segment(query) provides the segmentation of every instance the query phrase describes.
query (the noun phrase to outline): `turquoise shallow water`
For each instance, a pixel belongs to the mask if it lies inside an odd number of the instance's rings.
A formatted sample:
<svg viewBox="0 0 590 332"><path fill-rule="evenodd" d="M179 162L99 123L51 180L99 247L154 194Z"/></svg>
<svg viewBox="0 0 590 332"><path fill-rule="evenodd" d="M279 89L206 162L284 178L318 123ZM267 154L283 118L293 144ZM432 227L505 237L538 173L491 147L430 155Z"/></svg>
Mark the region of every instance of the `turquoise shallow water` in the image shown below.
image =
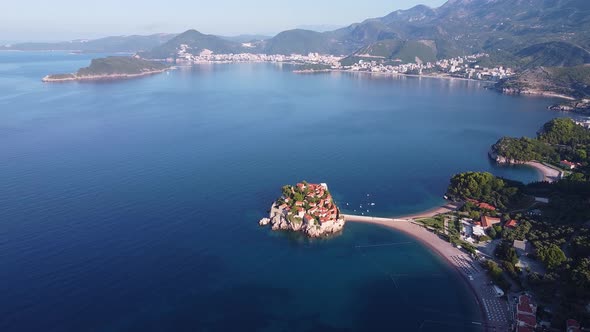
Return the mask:
<svg viewBox="0 0 590 332"><path fill-rule="evenodd" d="M297 75L279 66L260 64L201 66L137 80L104 83L42 84L39 79L49 73L75 71L95 55L2 52L0 56L0 262L0 329L6 331L350 331L354 330L381 331L390 328L401 331L478 331L470 322L480 320L471 295L453 271L428 250L402 234L372 226L349 224L341 237L316 242L259 228L257 224L284 184L300 181L326 182L344 210L382 216L416 212L439 204L450 176L459 171L480 170L525 181L538 179L533 169L495 167L485 156L490 145L503 135L533 135L542 124L557 114L545 110L551 100L498 95L473 82L344 74ZM361 248L357 246L385 243L401 243L393 247Z"/></svg>

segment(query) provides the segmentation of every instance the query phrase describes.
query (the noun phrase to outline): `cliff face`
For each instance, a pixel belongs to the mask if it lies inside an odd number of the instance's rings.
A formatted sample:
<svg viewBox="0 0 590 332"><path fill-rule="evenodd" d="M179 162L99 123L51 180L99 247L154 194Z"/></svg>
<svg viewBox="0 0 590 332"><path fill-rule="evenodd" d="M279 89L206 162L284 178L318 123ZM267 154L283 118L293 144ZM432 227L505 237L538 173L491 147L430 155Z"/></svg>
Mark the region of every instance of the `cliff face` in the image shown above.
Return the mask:
<svg viewBox="0 0 590 332"><path fill-rule="evenodd" d="M488 156L497 163L499 164L514 165L524 164L527 162L523 161L520 161L515 159L511 159L504 156L498 154L492 146L492 149L488 152Z"/></svg>
<svg viewBox="0 0 590 332"><path fill-rule="evenodd" d="M287 211L280 208L275 202L271 208L270 214L269 218L262 218L259 223L262 226L272 225L272 230L279 231L279 230L301 232L312 238L329 236L341 232L344 227L345 221L341 216L340 219L334 220L330 220L326 222L320 223L314 220L309 221L305 219L301 220L289 220Z"/></svg>

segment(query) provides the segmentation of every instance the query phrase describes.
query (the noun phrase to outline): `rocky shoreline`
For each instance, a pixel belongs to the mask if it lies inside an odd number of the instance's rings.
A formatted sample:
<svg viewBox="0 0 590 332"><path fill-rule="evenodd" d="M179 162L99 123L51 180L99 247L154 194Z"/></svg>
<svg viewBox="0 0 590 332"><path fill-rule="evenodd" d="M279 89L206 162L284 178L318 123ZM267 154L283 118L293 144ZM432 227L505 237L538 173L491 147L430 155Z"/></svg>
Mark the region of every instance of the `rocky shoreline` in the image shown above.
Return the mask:
<svg viewBox="0 0 590 332"><path fill-rule="evenodd" d="M527 162L514 159L510 159L504 156L499 155L492 147L488 153L489 158L493 160L498 164L503 165L523 165L527 163Z"/></svg>
<svg viewBox="0 0 590 332"><path fill-rule="evenodd" d="M323 223L319 225L313 222L304 221L300 222L292 222L287 218L288 212L281 208L274 202L271 208L269 218L264 218L259 221L259 226L264 226L271 225L273 231L286 231L301 232L312 238L324 237L337 234L343 230L345 223L345 221L343 217L335 221Z"/></svg>
<svg viewBox="0 0 590 332"><path fill-rule="evenodd" d="M345 219L335 204L329 192L326 184L309 184L305 181L294 186L283 186L283 194L277 201L273 202L270 210L269 217L263 218L259 221L259 225L263 226L272 225L272 230L277 231L287 231L300 232L312 238L325 237L339 233L343 230L345 223Z"/></svg>
<svg viewBox="0 0 590 332"><path fill-rule="evenodd" d="M549 106L548 109L555 111L566 112L570 112L583 115L590 115L590 99L583 99L579 100L574 100L566 103L562 103Z"/></svg>
<svg viewBox="0 0 590 332"><path fill-rule="evenodd" d="M574 98L570 96L554 92L544 90L528 89L514 88L498 87L498 85L495 89L500 92L507 95L535 96L564 99L572 101Z"/></svg>

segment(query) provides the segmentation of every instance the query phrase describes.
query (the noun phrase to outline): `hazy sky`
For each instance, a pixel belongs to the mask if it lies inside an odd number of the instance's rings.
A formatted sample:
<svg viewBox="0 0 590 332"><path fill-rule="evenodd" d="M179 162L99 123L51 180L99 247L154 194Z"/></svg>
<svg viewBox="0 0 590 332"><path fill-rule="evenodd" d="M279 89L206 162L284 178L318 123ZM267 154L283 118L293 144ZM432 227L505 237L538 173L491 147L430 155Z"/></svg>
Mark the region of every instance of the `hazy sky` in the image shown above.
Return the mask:
<svg viewBox="0 0 590 332"><path fill-rule="evenodd" d="M137 0L6 0L0 7L0 40L56 40L99 37L109 35L144 34L163 32L180 32L192 28L207 33L227 35L248 34L274 34L281 31L303 25L347 25L367 18L383 16L396 9L406 9L418 4L424 4L435 7L443 4L446 0L363 0L359 1L341 0L202 0L175 0L169 1Z"/></svg>

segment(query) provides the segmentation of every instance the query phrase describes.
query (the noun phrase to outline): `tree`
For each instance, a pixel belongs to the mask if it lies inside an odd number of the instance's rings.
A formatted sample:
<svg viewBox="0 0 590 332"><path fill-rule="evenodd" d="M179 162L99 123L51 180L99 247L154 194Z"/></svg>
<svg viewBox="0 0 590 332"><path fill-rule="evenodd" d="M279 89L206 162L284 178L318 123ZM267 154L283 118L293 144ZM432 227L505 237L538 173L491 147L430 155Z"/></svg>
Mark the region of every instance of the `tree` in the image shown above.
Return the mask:
<svg viewBox="0 0 590 332"><path fill-rule="evenodd" d="M550 269L554 269L558 267L567 260L564 252L555 244L551 244L550 246L544 247L539 248L538 252L538 256L546 265Z"/></svg>
<svg viewBox="0 0 590 332"><path fill-rule="evenodd" d="M501 234L503 229L503 227L497 224L496 225L492 225L494 226L492 227L495 231L497 234Z"/></svg>
<svg viewBox="0 0 590 332"><path fill-rule="evenodd" d="M302 193L296 192L295 193L293 196L294 200L297 201L303 201L304 199L304 197Z"/></svg>
<svg viewBox="0 0 590 332"><path fill-rule="evenodd" d="M488 232L489 236L493 239L495 239L498 235L498 234L493 226Z"/></svg>
<svg viewBox="0 0 590 332"><path fill-rule="evenodd" d="M447 193L451 198L458 199L473 199L491 204L501 209L503 209L513 201L517 201L522 195L516 185L522 186L522 184L517 184L514 182L508 182L503 179L498 178L487 172L468 172L455 175L451 179Z"/></svg>
<svg viewBox="0 0 590 332"><path fill-rule="evenodd" d="M507 261L513 264L513 265L517 263L519 259L515 249L512 246L510 241L504 241L501 243L496 247L495 254L497 257L504 261Z"/></svg>
<svg viewBox="0 0 590 332"><path fill-rule="evenodd" d="M282 187L282 194L287 198L291 196L292 192L292 187L288 185L286 185Z"/></svg>
<svg viewBox="0 0 590 332"><path fill-rule="evenodd" d="M576 292L582 292L586 295L590 293L590 259L584 258L580 260L577 266L572 269L571 274L571 279Z"/></svg>
<svg viewBox="0 0 590 332"><path fill-rule="evenodd" d="M577 173L573 173L567 177L568 180L573 181L582 181L580 182L586 181L586 178L584 174L576 172Z"/></svg>

